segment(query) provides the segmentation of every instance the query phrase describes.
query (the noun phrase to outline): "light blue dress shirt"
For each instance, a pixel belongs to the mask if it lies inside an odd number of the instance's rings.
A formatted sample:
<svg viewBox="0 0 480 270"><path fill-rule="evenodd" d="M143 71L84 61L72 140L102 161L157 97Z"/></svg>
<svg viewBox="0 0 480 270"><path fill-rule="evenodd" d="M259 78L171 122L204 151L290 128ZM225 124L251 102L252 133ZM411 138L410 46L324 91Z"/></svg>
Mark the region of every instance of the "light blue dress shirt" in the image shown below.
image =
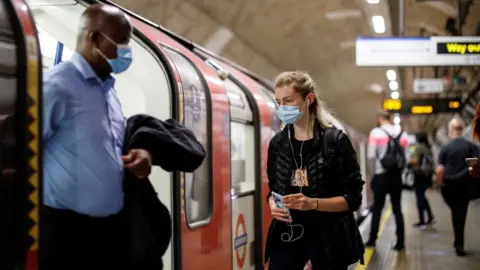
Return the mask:
<svg viewBox="0 0 480 270"><path fill-rule="evenodd" d="M57 65L44 75L43 94L43 146L44 204L52 208L73 210L78 213L96 217L103 217L118 213L123 207L123 163L121 159L125 128L125 118L122 112L120 102L113 87L115 82L114 77L108 77L105 81L101 81L96 75L88 62L80 54L75 53L70 60Z"/></svg>

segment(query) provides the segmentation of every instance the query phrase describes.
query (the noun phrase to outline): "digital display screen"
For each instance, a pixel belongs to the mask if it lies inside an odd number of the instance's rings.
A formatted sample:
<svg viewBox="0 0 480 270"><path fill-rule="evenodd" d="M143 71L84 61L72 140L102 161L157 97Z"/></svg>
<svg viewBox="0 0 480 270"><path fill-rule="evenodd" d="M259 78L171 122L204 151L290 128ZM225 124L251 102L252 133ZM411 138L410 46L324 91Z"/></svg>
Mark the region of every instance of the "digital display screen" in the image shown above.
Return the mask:
<svg viewBox="0 0 480 270"><path fill-rule="evenodd" d="M423 115L443 113L452 113L459 112L461 105L461 98L441 98L439 99L385 99L383 102L383 109L390 112L398 113L404 115Z"/></svg>

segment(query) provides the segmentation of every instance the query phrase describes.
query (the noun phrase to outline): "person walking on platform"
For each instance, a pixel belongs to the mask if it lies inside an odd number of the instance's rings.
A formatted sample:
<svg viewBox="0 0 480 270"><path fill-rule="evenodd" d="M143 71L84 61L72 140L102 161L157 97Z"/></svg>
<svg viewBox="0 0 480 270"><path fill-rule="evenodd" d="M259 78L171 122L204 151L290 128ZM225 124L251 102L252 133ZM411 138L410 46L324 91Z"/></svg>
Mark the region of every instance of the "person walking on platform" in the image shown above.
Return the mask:
<svg viewBox="0 0 480 270"><path fill-rule="evenodd" d="M464 126L461 120L454 118L448 123L448 130L451 141L444 145L441 149L438 156L437 179L442 186L441 191L444 200L451 210L453 230L454 230L454 247L458 256L465 256L464 245L464 232L470 198L470 182L469 167L465 160L467 158L480 156L478 147L471 142L462 137L462 133Z"/></svg>
<svg viewBox="0 0 480 270"><path fill-rule="evenodd" d="M40 263L43 269L53 270L78 269L125 269L126 245L125 223L121 211L124 203L123 190L124 166L140 178L146 178L151 172L151 155L144 149L131 149L127 156L122 156L122 152L125 129L125 119L114 86L115 80L110 74L126 71L132 61L132 54L129 44L133 28L127 16L118 8L106 5L92 5L82 14L76 51L70 60L57 65L44 76L43 93L43 174L44 178L43 197L44 205L41 210L41 236Z"/></svg>
<svg viewBox="0 0 480 270"><path fill-rule="evenodd" d="M316 93L317 89L316 84L306 72L282 72L275 80L275 97L279 105L278 116L287 126L271 139L268 150L267 171L270 191L267 197L273 219L268 232L265 255L270 270L302 270L310 259L312 270L327 269L347 269L349 265L359 261L363 263L364 246L353 213L362 203L362 187L365 183L362 179L354 148L346 134L330 125L325 118L321 101Z"/></svg>
<svg viewBox="0 0 480 270"><path fill-rule="evenodd" d="M391 115L387 112L380 112L377 119L379 126L373 129L369 135L368 156L369 163L374 169L374 175L371 183L371 187L374 194L374 200L372 208L372 216L370 236L366 245L371 247L375 246L379 228L381 214L384 207L387 194L389 194L393 213L395 217L396 225L397 242L393 249L398 250L404 250L404 220L401 205L401 197L403 184L402 179L402 172L406 166L408 143L408 135L400 129L391 124Z"/></svg>
<svg viewBox="0 0 480 270"><path fill-rule="evenodd" d="M435 219L432 212L429 202L426 196L426 191L432 184L432 178L435 171L431 147L428 141L428 138L425 132L416 134L416 143L413 147L409 161L414 177L414 187L416 196L418 213L419 215L419 221L412 226L425 229L427 225L431 225L435 223ZM429 220L425 221L424 215L426 211Z"/></svg>

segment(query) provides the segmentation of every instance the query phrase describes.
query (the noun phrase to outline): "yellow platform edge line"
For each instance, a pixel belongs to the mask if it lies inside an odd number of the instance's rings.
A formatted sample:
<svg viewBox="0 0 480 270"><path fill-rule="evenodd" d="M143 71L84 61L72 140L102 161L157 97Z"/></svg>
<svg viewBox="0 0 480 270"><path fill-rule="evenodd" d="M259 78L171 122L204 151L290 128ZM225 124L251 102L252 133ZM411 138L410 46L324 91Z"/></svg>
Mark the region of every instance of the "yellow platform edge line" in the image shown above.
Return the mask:
<svg viewBox="0 0 480 270"><path fill-rule="evenodd" d="M370 262L372 257L375 252L375 248L373 247L367 247L366 249L365 247L364 260L364 265L359 264L358 262L354 270L365 270ZM391 205L389 205L384 213L383 213L379 227L378 238L380 238L381 234L382 234L385 227L386 223L390 217L392 212Z"/></svg>

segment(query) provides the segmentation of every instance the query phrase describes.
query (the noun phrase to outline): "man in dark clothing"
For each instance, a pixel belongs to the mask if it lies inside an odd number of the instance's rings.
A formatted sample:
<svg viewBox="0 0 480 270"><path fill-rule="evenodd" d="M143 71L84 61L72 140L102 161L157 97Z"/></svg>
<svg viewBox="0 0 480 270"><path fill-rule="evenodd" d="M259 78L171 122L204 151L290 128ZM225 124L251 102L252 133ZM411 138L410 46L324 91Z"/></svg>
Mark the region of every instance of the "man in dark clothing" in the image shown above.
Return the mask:
<svg viewBox="0 0 480 270"><path fill-rule="evenodd" d="M386 196L389 195L393 213L395 217L396 225L397 242L393 249L399 251L404 250L404 220L401 205L402 183L402 169L398 169L394 170L386 168L385 163L381 161L386 157L392 144L396 142L403 152L404 160L408 160L408 135L399 128L392 124L389 112L380 112L377 119L379 126L374 128L370 133L369 138L368 150L367 154L370 165L374 170L374 175L372 179L371 186L374 196L374 200L372 208L372 221L369 239L366 245L373 248L376 244L380 223L381 214L385 204Z"/></svg>
<svg viewBox="0 0 480 270"><path fill-rule="evenodd" d="M458 256L465 256L464 245L464 231L470 197L469 183L470 179L468 165L465 161L466 158L478 156L478 148L472 143L468 141L461 136L463 129L463 123L457 119L452 119L448 125L449 135L452 140L441 148L438 158L437 178L442 186L442 195L446 203L451 209L453 229L454 229L454 247Z"/></svg>

